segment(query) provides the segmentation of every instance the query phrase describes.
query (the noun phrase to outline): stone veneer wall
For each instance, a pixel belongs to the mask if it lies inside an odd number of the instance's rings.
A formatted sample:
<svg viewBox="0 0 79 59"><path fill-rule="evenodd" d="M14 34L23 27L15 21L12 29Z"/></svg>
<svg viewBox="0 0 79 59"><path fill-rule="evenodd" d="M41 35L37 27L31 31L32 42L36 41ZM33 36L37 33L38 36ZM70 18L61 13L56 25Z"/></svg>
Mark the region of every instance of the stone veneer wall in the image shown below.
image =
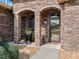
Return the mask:
<svg viewBox="0 0 79 59"><path fill-rule="evenodd" d="M10 14L7 10L7 13L4 12L3 14L0 14L0 35L3 35L6 40L11 41L14 39L14 23L13 25L14 21L13 15L8 15ZM6 11L5 9L4 11Z"/></svg>
<svg viewBox="0 0 79 59"><path fill-rule="evenodd" d="M56 2L51 1L53 0L46 1L48 0L43 1L45 0L41 1L31 2L18 3L14 5L14 12L17 13L18 13L24 10L33 10L34 12L38 11L38 13L44 9L44 8L49 7L55 7L61 9L62 9L61 12L61 46L62 44L61 48L63 49L61 49L60 58L63 59L79 59L78 54L79 56L79 4L78 6L79 3L73 0L74 1L69 3L71 4L66 4L64 8L65 9L60 8L60 5Z"/></svg>
<svg viewBox="0 0 79 59"><path fill-rule="evenodd" d="M13 8L14 12L15 13L19 13L24 10L31 10L35 12L39 11L40 12L44 9L50 7L56 8L60 9L60 8L59 4L57 0L35 0L37 1L32 1L19 3L15 3Z"/></svg>
<svg viewBox="0 0 79 59"><path fill-rule="evenodd" d="M49 8L54 8L59 10L62 8L60 6L57 0L36 0L36 1L28 1L28 2L16 3L14 4L13 10L15 15L15 27L14 28L15 28L15 32L14 33L15 33L15 42L17 40L18 41L21 35L20 35L20 23L19 22L20 22L20 18L18 17L20 12L24 11L25 10L27 11L27 10L30 10L33 11L35 13L35 43L36 43L36 45L41 45L42 44L42 39L41 38L43 37L41 36L42 34L41 35L42 32L40 27L41 27L41 24L40 21L41 21L41 12L46 9L49 9ZM16 26L16 23L18 26ZM16 33L16 32L18 32ZM17 18L16 17L17 17ZM16 22L17 21L17 22ZM19 22L18 22L19 21ZM17 28L17 29L16 29ZM47 29L46 29L47 30ZM44 32L43 32L44 33Z"/></svg>
<svg viewBox="0 0 79 59"><path fill-rule="evenodd" d="M79 4L78 6L79 2L76 3L72 4L73 3L69 4L67 4L66 3L65 8L62 12L63 12L62 15L61 28L61 42L62 48L60 54L61 58L59 59L79 59ZM78 3L78 4L77 5L77 3Z"/></svg>

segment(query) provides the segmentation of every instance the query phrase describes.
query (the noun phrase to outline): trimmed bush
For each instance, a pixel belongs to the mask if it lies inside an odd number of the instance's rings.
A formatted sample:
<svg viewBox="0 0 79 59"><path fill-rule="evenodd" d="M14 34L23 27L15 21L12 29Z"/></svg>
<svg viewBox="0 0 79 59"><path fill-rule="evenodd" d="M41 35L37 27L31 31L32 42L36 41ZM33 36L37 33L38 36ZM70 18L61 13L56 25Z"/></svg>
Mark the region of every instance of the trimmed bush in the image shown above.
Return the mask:
<svg viewBox="0 0 79 59"><path fill-rule="evenodd" d="M3 44L4 49L5 47L6 49L9 53L11 57L11 59L19 59L19 53L18 48L13 45L6 42Z"/></svg>
<svg viewBox="0 0 79 59"><path fill-rule="evenodd" d="M0 36L0 45L2 45L5 41L2 36L1 38Z"/></svg>
<svg viewBox="0 0 79 59"><path fill-rule="evenodd" d="M0 46L0 59L11 59L10 56L10 55L4 47Z"/></svg>

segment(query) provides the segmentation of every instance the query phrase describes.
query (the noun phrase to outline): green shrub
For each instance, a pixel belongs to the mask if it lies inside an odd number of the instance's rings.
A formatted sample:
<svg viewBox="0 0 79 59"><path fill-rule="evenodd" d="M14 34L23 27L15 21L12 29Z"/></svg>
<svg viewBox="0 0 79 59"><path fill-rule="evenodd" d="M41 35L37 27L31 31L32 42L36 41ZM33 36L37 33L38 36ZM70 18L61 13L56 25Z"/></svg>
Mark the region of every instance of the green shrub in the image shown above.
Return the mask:
<svg viewBox="0 0 79 59"><path fill-rule="evenodd" d="M19 59L19 53L18 48L13 45L6 42L6 43L3 44L3 47L6 48L6 49L9 53L11 57L11 59Z"/></svg>
<svg viewBox="0 0 79 59"><path fill-rule="evenodd" d="M0 45L2 45L5 41L1 36L0 39Z"/></svg>
<svg viewBox="0 0 79 59"><path fill-rule="evenodd" d="M0 46L0 59L11 59L10 56L10 55L4 47Z"/></svg>

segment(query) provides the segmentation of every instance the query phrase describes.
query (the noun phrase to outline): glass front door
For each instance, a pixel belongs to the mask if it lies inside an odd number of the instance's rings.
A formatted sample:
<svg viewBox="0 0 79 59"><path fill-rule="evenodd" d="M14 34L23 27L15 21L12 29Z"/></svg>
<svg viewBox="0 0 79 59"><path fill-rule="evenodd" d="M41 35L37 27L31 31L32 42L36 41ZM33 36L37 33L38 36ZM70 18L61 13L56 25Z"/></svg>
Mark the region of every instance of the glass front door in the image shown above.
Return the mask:
<svg viewBox="0 0 79 59"><path fill-rule="evenodd" d="M60 29L60 17L58 13L53 13L52 15L51 13L50 20L50 37L51 41L59 41Z"/></svg>
<svg viewBox="0 0 79 59"><path fill-rule="evenodd" d="M34 15L31 15L28 20L28 29L31 29L34 33L35 24Z"/></svg>

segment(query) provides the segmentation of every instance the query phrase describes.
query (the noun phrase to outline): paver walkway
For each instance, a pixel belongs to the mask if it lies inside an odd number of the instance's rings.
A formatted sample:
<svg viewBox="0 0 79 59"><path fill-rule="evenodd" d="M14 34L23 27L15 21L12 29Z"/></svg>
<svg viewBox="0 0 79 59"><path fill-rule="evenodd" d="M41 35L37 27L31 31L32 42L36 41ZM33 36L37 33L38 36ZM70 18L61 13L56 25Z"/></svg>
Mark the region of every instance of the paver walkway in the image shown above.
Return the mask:
<svg viewBox="0 0 79 59"><path fill-rule="evenodd" d="M30 59L59 59L59 55L60 45L58 45L46 44L47 45L42 45L44 46L40 47L40 50Z"/></svg>

